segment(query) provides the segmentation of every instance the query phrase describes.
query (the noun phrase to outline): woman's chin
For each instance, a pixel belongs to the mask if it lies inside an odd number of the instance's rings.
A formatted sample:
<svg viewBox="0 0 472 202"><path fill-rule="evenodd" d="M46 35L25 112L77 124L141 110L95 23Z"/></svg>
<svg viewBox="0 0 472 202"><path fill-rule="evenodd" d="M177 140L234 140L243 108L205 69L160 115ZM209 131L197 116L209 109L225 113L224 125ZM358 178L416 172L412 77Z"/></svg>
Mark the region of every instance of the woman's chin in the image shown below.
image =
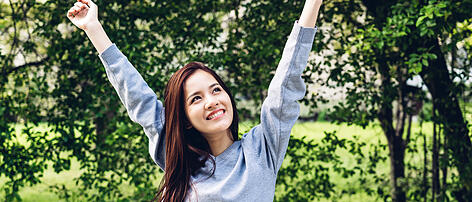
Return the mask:
<svg viewBox="0 0 472 202"><path fill-rule="evenodd" d="M220 134L227 133L228 130L230 130L231 122L226 122L226 121L222 123L218 123L215 127L215 125L212 127L206 127L205 130L199 131L203 134Z"/></svg>

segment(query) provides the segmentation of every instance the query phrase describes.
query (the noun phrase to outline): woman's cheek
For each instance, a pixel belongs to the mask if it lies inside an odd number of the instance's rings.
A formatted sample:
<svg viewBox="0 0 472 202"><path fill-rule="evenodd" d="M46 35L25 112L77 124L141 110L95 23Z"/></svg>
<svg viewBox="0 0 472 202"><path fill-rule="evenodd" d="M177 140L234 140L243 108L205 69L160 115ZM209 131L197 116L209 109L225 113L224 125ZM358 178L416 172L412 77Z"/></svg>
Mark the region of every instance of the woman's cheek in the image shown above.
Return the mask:
<svg viewBox="0 0 472 202"><path fill-rule="evenodd" d="M203 102L200 102L195 105L194 105L192 110L193 118L197 120L195 121L203 121L201 120L204 115L204 110L201 109L203 109L203 105L201 103Z"/></svg>
<svg viewBox="0 0 472 202"><path fill-rule="evenodd" d="M191 124L194 125L195 121L195 111L193 105L192 105L188 107L187 110L187 117Z"/></svg>

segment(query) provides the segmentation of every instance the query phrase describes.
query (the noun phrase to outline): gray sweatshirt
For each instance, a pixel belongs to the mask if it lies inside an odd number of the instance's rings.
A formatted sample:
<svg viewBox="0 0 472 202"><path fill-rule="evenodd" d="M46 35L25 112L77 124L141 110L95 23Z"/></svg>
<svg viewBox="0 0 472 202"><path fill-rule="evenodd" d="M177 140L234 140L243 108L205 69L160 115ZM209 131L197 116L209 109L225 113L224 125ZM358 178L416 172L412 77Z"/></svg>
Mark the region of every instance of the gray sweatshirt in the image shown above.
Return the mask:
<svg viewBox="0 0 472 202"><path fill-rule="evenodd" d="M186 201L255 201L259 202L266 201L273 201L277 173L283 161L289 141L291 130L299 115L299 105L297 101L303 98L306 90L304 82L301 76L307 64L308 57L311 50L316 28L302 28L296 21L287 41L281 59L274 76L269 86L268 95L263 103L261 111L260 124L254 127L239 140L235 142L222 153L215 157L216 167L214 175L209 178L206 171L191 177L192 187ZM104 64L108 78L115 89L128 112L130 119L141 125L149 139L149 151L152 158L157 165L163 169L165 168L165 146L164 111L163 104L138 72L116 46L112 45L99 56ZM212 165L209 160L205 169L211 169Z"/></svg>

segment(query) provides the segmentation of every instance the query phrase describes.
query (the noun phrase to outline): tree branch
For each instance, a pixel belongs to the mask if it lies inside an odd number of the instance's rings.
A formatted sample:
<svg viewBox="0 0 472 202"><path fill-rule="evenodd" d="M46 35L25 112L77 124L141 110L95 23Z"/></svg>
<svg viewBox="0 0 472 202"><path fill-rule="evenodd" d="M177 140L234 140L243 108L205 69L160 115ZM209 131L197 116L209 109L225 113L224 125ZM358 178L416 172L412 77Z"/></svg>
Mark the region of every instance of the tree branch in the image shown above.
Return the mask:
<svg viewBox="0 0 472 202"><path fill-rule="evenodd" d="M22 65L15 67L12 68L4 72L3 71L3 76L5 76L9 75L9 74L19 70L23 68L24 68L32 66L38 66L43 64L48 61L50 57L48 56L38 61L26 63Z"/></svg>

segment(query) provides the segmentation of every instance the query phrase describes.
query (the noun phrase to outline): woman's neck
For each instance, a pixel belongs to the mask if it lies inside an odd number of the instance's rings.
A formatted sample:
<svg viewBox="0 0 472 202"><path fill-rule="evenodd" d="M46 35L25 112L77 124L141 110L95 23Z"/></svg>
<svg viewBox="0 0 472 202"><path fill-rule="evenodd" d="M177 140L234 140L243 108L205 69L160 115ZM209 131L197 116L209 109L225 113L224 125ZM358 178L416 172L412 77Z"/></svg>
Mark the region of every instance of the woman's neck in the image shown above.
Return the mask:
<svg viewBox="0 0 472 202"><path fill-rule="evenodd" d="M212 155L216 157L217 156L224 152L228 147L232 145L234 141L232 139L232 134L230 130L228 130L221 133L213 134L205 134L204 136L206 140L207 140L210 147L210 151Z"/></svg>

